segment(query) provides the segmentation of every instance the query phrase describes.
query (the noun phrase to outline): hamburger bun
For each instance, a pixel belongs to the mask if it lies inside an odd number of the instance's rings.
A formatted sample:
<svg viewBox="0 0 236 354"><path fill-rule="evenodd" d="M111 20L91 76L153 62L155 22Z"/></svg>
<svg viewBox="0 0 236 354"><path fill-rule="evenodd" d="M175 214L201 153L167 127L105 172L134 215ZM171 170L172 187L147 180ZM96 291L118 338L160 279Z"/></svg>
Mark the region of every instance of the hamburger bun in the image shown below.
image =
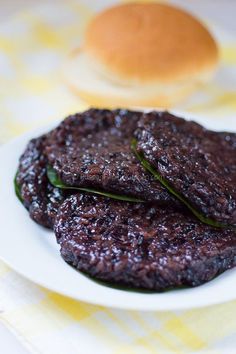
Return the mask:
<svg viewBox="0 0 236 354"><path fill-rule="evenodd" d="M216 68L218 60L218 51L217 46L213 38L206 28L195 17L180 9L169 5L157 3L131 3L115 6L107 9L94 17L87 28L83 47L71 53L64 70L64 78L73 91L92 105L112 107L117 106L148 106L169 107L181 101L202 84L207 82L212 76Z"/></svg>

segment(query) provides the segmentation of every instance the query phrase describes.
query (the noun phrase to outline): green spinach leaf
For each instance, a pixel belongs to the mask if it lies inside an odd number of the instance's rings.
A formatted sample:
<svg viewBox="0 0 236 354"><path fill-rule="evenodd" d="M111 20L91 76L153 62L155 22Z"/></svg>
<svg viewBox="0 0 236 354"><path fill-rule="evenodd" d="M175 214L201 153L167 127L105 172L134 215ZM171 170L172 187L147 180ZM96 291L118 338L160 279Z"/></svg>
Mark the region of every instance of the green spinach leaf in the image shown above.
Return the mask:
<svg viewBox="0 0 236 354"><path fill-rule="evenodd" d="M57 175L54 169L49 165L47 167L47 175L49 180L52 185L58 188L63 189L78 190L84 192L91 193L99 195L118 200L132 202L143 202L143 200L123 195L119 195L97 190L95 189L89 188L85 188L65 185Z"/></svg>
<svg viewBox="0 0 236 354"><path fill-rule="evenodd" d="M17 197L20 201L22 203L23 203L23 199L21 193L21 188L17 181L17 179L18 171L17 171L14 178L14 187L15 193Z"/></svg>

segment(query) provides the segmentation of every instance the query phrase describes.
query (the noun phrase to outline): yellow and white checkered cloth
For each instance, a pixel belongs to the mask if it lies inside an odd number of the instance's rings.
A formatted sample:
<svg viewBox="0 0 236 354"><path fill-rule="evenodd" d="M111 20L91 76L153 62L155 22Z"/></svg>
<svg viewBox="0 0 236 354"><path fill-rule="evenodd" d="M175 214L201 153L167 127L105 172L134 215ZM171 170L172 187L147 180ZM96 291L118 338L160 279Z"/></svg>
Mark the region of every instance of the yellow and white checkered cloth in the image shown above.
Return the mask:
<svg viewBox="0 0 236 354"><path fill-rule="evenodd" d="M47 354L148 354L189 353L236 354L236 301L213 307L182 312L148 313L114 310L77 302L43 289L24 279L0 262L0 318L20 339L32 352ZM79 45L86 22L101 2L88 6L88 2L67 1L63 3L41 5L19 14L0 25L0 84L1 96L0 141L4 142L28 129L41 125L49 121L86 108L86 104L71 95L61 82L59 73L61 64L69 51ZM236 93L233 89L233 84L222 92L221 85L212 85L197 102L191 102L184 108L190 111L212 115L219 118L221 113L232 115L236 114ZM222 49L222 59L225 70L235 74L236 58L236 44L227 41Z"/></svg>

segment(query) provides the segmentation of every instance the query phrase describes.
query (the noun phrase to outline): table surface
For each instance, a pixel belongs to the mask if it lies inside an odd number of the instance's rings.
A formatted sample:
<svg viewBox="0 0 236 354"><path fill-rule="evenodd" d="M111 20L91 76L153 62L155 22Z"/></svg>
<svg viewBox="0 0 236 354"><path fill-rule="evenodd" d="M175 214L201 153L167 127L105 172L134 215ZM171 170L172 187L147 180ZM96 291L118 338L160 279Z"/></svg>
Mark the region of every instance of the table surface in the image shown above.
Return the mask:
<svg viewBox="0 0 236 354"><path fill-rule="evenodd" d="M227 30L236 33L236 23L235 19L236 7L236 1L232 0L222 1L224 0L190 0L187 2L183 0L174 0L170 2L181 6L197 15L197 16L210 19L211 20ZM5 354L29 354L29 351L24 347L10 330L0 323L0 334L1 352ZM0 0L0 19L1 21L5 20L12 15L18 11L22 11L25 7L30 6L37 2L36 0ZM56 1L64 1L62 0L56 0L55 3L56 5ZM41 1L42 3L47 1Z"/></svg>

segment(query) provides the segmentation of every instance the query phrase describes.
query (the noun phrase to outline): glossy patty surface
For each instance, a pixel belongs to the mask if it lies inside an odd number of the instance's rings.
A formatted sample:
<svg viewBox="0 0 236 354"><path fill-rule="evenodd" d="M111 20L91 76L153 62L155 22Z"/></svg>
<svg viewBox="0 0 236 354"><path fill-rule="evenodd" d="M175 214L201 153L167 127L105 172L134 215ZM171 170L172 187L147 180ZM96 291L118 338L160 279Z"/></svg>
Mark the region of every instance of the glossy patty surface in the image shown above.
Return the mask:
<svg viewBox="0 0 236 354"><path fill-rule="evenodd" d="M152 175L145 171L135 156L131 149L131 140L133 136L133 132L137 127L138 121L143 113L124 110L116 110L112 111L106 110L91 109L85 112L71 116L64 120L51 134L50 141L47 146L47 153L50 163L64 183L70 186L87 187L94 188L122 195L126 195L149 201L154 201L160 204L168 204L179 205L179 203Z"/></svg>
<svg viewBox="0 0 236 354"><path fill-rule="evenodd" d="M160 208L156 204L120 202L101 197L77 194L70 197L61 205L55 223L55 232L57 240L61 247L61 254L64 260L76 268L97 279L134 288L141 288L160 291L174 287L189 286L196 286L210 280L220 273L236 265L236 236L235 231L218 229L202 224L186 211L181 213L172 208Z"/></svg>
<svg viewBox="0 0 236 354"><path fill-rule="evenodd" d="M51 185L48 180L46 171L47 163L47 158L44 151L48 136L44 135L44 136L31 140L28 144L23 154L20 159L17 176L17 182L20 188L24 206L29 210L30 217L39 224L48 228L53 228L54 220L59 206L69 194Z"/></svg>
<svg viewBox="0 0 236 354"><path fill-rule="evenodd" d="M220 223L228 225L236 225L236 134L223 132L219 133L207 130L195 122L185 120L174 116L166 112L161 113L153 112L148 114L144 114L139 122L139 128L136 130L135 135L138 142L137 147L138 152L143 154L146 160L153 165L161 177L165 179L175 191L185 198L185 200L206 217Z"/></svg>

